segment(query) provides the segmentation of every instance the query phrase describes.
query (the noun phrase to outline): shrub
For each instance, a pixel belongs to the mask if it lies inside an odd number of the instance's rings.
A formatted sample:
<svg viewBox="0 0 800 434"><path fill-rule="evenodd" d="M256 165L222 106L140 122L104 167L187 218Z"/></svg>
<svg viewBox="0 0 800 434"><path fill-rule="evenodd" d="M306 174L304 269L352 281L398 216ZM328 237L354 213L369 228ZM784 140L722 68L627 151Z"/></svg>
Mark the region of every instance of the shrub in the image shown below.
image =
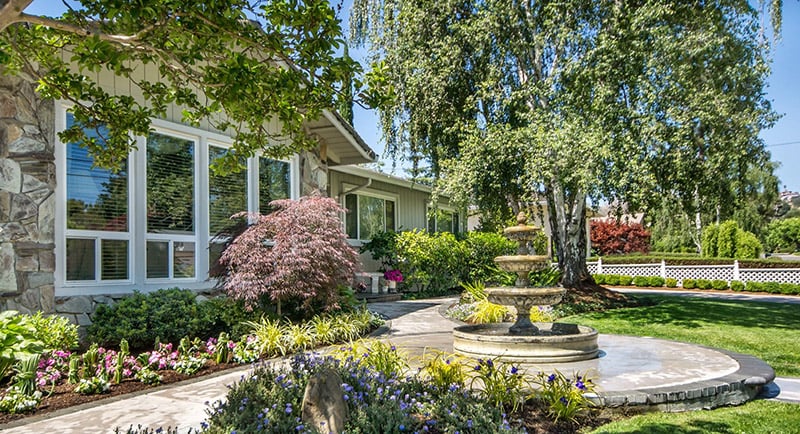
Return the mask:
<svg viewBox="0 0 800 434"><path fill-rule="evenodd" d="M766 239L767 248L771 251L785 251L790 252L800 250L800 218L795 217L775 220L768 225Z"/></svg>
<svg viewBox="0 0 800 434"><path fill-rule="evenodd" d="M781 283L779 286L779 292L782 294L787 295L791 295L796 293L799 286L791 283Z"/></svg>
<svg viewBox="0 0 800 434"><path fill-rule="evenodd" d="M494 359L479 359L473 370L473 377L470 385L480 396L491 404L501 409L507 406L512 412L517 410L525 400L525 390L529 387L523 373L518 366L501 362L498 357ZM474 387L477 380L481 387Z"/></svg>
<svg viewBox="0 0 800 434"><path fill-rule="evenodd" d="M774 294L780 293L780 284L777 282L765 282L763 285L763 289L764 291L769 293Z"/></svg>
<svg viewBox="0 0 800 434"><path fill-rule="evenodd" d="M665 286L669 288L676 288L678 283L677 279L673 278L666 278L665 281Z"/></svg>
<svg viewBox="0 0 800 434"><path fill-rule="evenodd" d="M763 292L764 290L764 284L760 282L750 281L749 280L746 284L746 290L750 292Z"/></svg>
<svg viewBox="0 0 800 434"><path fill-rule="evenodd" d="M479 324L502 322L505 317L508 313L508 308L504 306L492 303L485 299L477 301L473 313L467 319L468 322Z"/></svg>
<svg viewBox="0 0 800 434"><path fill-rule="evenodd" d="M733 220L729 220L720 224L719 226L717 238L717 257L733 258L736 252L736 236L739 229L738 224Z"/></svg>
<svg viewBox="0 0 800 434"><path fill-rule="evenodd" d="M467 254L464 244L458 242L453 234L446 232L431 234L421 230L415 230L400 233L397 238L398 267L406 278L404 285L408 287L415 287L421 291L430 290L441 293L458 286Z"/></svg>
<svg viewBox="0 0 800 434"><path fill-rule="evenodd" d="M463 242L467 255L465 259L465 273L461 276L462 280L469 281L492 281L498 272L498 269L494 262L494 258L498 256L515 254L517 247L517 243L506 238L501 234L489 232L468 232Z"/></svg>
<svg viewBox="0 0 800 434"><path fill-rule="evenodd" d="M610 274L605 276L605 283L609 285L615 286L620 284L620 276L615 274Z"/></svg>
<svg viewBox="0 0 800 434"><path fill-rule="evenodd" d="M696 287L699 289L703 290L707 290L712 288L712 284L711 280L705 279L697 279L696 282Z"/></svg>
<svg viewBox="0 0 800 434"><path fill-rule="evenodd" d="M704 229L702 241L702 255L705 257L715 257L745 259L754 259L758 258L763 248L755 235L740 228L735 220L729 220L720 224L710 225Z"/></svg>
<svg viewBox="0 0 800 434"><path fill-rule="evenodd" d="M753 233L742 230L737 232L736 239L736 245L735 258L740 259L758 259L763 249L762 245Z"/></svg>
<svg viewBox="0 0 800 434"><path fill-rule="evenodd" d="M659 276L650 276L648 279L648 285L652 287L663 287L665 284L665 279Z"/></svg>
<svg viewBox="0 0 800 434"><path fill-rule="evenodd" d="M78 344L78 326L71 323L67 318L55 315L49 316L43 316L40 311L30 317L30 322L36 330L36 338L42 342L45 350L55 351L56 350L71 350L77 348Z"/></svg>
<svg viewBox="0 0 800 434"><path fill-rule="evenodd" d="M727 281L723 280L716 279L711 281L711 287L715 290L725 290L729 288Z"/></svg>
<svg viewBox="0 0 800 434"><path fill-rule="evenodd" d="M702 244L701 253L703 257L718 257L718 239L719 225L713 224L714 225L709 225L704 228L702 234Z"/></svg>
<svg viewBox="0 0 800 434"><path fill-rule="evenodd" d="M539 373L535 381L539 388L535 395L536 398L542 401L547 405L549 414L553 417L555 421L562 420L574 421L579 414L588 410L593 405L586 395L594 392L594 386L591 380L576 373L576 378L574 382L557 370L552 374Z"/></svg>
<svg viewBox="0 0 800 434"><path fill-rule="evenodd" d="M592 247L597 250L599 254L604 255L637 252L645 253L649 252L650 244L650 234L640 223L626 223L599 221L591 221L590 235Z"/></svg>
<svg viewBox="0 0 800 434"><path fill-rule="evenodd" d="M633 285L639 287L644 287L649 285L649 281L648 277L642 276L635 276L633 279Z"/></svg>
<svg viewBox="0 0 800 434"><path fill-rule="evenodd" d="M619 277L619 285L624 286L630 286L633 280L633 276L621 275Z"/></svg>
<svg viewBox="0 0 800 434"><path fill-rule="evenodd" d="M256 223L247 228L222 254L221 261L229 270L223 286L231 298L244 300L248 307L254 307L265 297L278 305L278 316L282 314L281 303L291 300L300 301L300 311L309 316L317 309L328 311L338 308L338 286L349 284L358 266L358 255L349 245L341 223L340 214L345 211L334 199L317 196L307 196L296 200L276 200L269 204L275 211L267 215L258 215Z"/></svg>
<svg viewBox="0 0 800 434"><path fill-rule="evenodd" d="M393 231L383 231L373 235L372 239L361 246L359 250L360 253L370 253L373 260L379 261L383 270L397 269L397 256L396 243L397 233Z"/></svg>
<svg viewBox="0 0 800 434"><path fill-rule="evenodd" d="M697 283L695 279L687 278L682 280L682 287L685 289L693 289L697 287Z"/></svg>
<svg viewBox="0 0 800 434"><path fill-rule="evenodd" d="M598 285L602 285L602 284L606 283L604 274L595 274L594 273L593 278Z"/></svg>
<svg viewBox="0 0 800 434"><path fill-rule="evenodd" d="M160 290L146 294L135 292L132 296L121 299L113 305L100 305L92 317L93 323L87 328L88 339L103 346L117 345L121 339L126 339L132 348L139 349L151 346L158 339L167 342L176 342L185 336L206 338L209 324L213 323L209 317L209 312L201 307L196 301L196 295L193 291L174 288Z"/></svg>
<svg viewBox="0 0 800 434"><path fill-rule="evenodd" d="M741 281L736 280L732 280L730 284L730 288L734 291L741 292L739 291L744 291L745 287L745 284Z"/></svg>

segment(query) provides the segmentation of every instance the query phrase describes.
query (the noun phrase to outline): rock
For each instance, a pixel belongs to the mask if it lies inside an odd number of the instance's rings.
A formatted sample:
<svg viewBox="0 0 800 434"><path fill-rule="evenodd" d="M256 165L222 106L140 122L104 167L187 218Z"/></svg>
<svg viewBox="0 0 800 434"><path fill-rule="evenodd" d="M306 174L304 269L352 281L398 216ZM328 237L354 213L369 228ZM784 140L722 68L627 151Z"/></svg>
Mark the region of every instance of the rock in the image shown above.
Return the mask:
<svg viewBox="0 0 800 434"><path fill-rule="evenodd" d="M21 184L22 176L20 165L17 162L10 159L0 159L0 190L4 190L13 193L18 193L21 191L22 183Z"/></svg>
<svg viewBox="0 0 800 434"><path fill-rule="evenodd" d="M2 243L0 246L0 294L10 294L18 292L17 282L15 268L15 252L11 243Z"/></svg>
<svg viewBox="0 0 800 434"><path fill-rule="evenodd" d="M30 217L34 217L38 215L38 205L26 195L17 194L12 197L12 209L10 219L13 221L19 221Z"/></svg>
<svg viewBox="0 0 800 434"><path fill-rule="evenodd" d="M87 296L75 296L56 300L55 311L59 313L89 313L93 311L93 304L91 298Z"/></svg>
<svg viewBox="0 0 800 434"><path fill-rule="evenodd" d="M28 283L31 288L37 288L43 286L50 285L54 285L54 274L47 272L32 272L28 274Z"/></svg>
<svg viewBox="0 0 800 434"><path fill-rule="evenodd" d="M23 136L8 144L8 153L13 154L23 155L46 151L47 145L44 141L24 136Z"/></svg>
<svg viewBox="0 0 800 434"><path fill-rule="evenodd" d="M302 420L307 426L311 426L323 433L339 434L343 431L348 415L348 411L344 396L341 377L334 371L330 369L325 369L309 379L304 395L302 407Z"/></svg>

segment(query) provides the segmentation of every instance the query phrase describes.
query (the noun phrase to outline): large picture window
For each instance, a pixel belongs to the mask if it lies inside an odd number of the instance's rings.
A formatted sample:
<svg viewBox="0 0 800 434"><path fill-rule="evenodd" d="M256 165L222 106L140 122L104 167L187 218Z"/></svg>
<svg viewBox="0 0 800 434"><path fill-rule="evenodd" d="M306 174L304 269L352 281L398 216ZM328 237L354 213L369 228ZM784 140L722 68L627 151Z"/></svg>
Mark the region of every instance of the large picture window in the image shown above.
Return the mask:
<svg viewBox="0 0 800 434"><path fill-rule="evenodd" d="M130 238L128 218L129 194L127 162L116 172L95 167L93 159L86 148L74 143L68 143L66 147L66 252L67 256L66 269L66 281L91 281L128 280L130 271L128 258ZM101 143L108 131L103 128L95 130L86 130L87 135ZM75 120L71 114L66 115L66 127L73 127Z"/></svg>
<svg viewBox="0 0 800 434"><path fill-rule="evenodd" d="M208 287L209 266L219 255L221 245L212 236L231 224L230 216L240 212L269 212L269 203L274 200L288 198L297 193L296 161L276 161L259 155L242 162L251 170L220 176L208 167L227 153L232 140L222 135L154 119L153 131L144 137L136 137L137 146L119 170L113 171L95 167L93 158L85 148L75 143L63 143L56 151L57 194L56 256L57 260L56 287L58 295L87 294L95 288L101 293L159 289L174 281L183 288ZM75 122L66 105L58 104L56 129L70 128ZM100 144L109 131L99 128L86 133Z"/></svg>
<svg viewBox="0 0 800 434"><path fill-rule="evenodd" d="M383 197L364 194L347 194L345 197L345 207L348 211L345 217L345 228L349 238L354 239L367 240L371 239L377 234L384 231L392 231L396 230L395 221L395 200Z"/></svg>

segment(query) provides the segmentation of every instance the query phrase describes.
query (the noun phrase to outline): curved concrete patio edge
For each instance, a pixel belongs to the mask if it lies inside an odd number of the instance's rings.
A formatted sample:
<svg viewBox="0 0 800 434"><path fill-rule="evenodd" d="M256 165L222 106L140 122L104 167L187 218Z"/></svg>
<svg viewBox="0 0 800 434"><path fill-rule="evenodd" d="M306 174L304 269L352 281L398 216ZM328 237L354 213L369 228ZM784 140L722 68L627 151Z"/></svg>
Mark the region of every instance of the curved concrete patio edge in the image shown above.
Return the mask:
<svg viewBox="0 0 800 434"><path fill-rule="evenodd" d="M711 409L723 406L742 404L755 398L761 393L765 386L775 380L775 373L771 366L754 356L708 347L703 347L725 354L733 359L740 365L736 372L713 379L675 386L637 389L627 391L601 392L589 397L596 405L610 408L623 407L632 407L644 410L655 410L667 412L676 412L692 410Z"/></svg>

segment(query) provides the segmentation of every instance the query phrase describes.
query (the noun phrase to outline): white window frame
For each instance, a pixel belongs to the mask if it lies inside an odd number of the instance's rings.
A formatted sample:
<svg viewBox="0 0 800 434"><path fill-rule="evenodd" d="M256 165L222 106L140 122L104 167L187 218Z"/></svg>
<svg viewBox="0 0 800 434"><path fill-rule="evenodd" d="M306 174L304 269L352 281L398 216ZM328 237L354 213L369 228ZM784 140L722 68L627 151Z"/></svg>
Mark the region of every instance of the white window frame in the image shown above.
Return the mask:
<svg viewBox="0 0 800 434"><path fill-rule="evenodd" d="M431 232L429 227L428 229L428 225L431 212L436 211L441 211L450 213L454 216L458 216L458 225L457 232L452 232L451 230L445 231L440 231L438 227L439 223L438 219L438 215L434 214L434 233L438 232L461 233L461 217L459 212L455 210L452 206L446 205L440 205L435 207L429 203L426 207L426 215L425 222L426 230Z"/></svg>
<svg viewBox="0 0 800 434"><path fill-rule="evenodd" d="M61 143L57 135L55 150L56 183L55 196L56 200L54 241L56 258L54 276L56 296L66 296L131 293L135 290L146 292L174 285L189 289L202 289L211 287L216 283L208 278L209 267L209 174L208 145L230 148L233 142L231 137L159 119L151 119L152 132L195 141L194 182L195 203L194 208L195 228L194 235L164 234L151 234L147 232L146 136L135 136L137 148L128 154L128 232L116 232L76 230L66 228L66 144ZM146 246L148 241L169 241L169 275L173 276L174 242L193 242L195 247L195 278L146 278ZM66 281L66 242L67 238L90 239L95 240L95 279L86 281ZM103 239L128 241L128 280L100 280L101 243ZM248 159L246 182L248 213L258 210L258 159L261 153ZM296 154L290 158L275 160L289 163L290 189L289 195L292 200L300 197L299 158ZM67 111L72 104L66 101L55 101L55 133L66 130Z"/></svg>
<svg viewBox="0 0 800 434"><path fill-rule="evenodd" d="M349 192L347 191L360 187L352 184L342 183L342 193L340 199L340 206L346 209L346 196L352 194L359 196L366 196L379 199L392 201L394 204L394 214L395 230L397 230L398 224L398 213L399 195L388 192L365 188L360 188L355 191ZM356 217L356 227L359 238L347 238L351 245L359 245L370 240L361 237L361 217L357 212ZM347 216L343 215L342 222L346 234L346 220ZM356 210L358 210L359 206L359 202L357 198ZM386 230L386 222L384 222L384 230Z"/></svg>

